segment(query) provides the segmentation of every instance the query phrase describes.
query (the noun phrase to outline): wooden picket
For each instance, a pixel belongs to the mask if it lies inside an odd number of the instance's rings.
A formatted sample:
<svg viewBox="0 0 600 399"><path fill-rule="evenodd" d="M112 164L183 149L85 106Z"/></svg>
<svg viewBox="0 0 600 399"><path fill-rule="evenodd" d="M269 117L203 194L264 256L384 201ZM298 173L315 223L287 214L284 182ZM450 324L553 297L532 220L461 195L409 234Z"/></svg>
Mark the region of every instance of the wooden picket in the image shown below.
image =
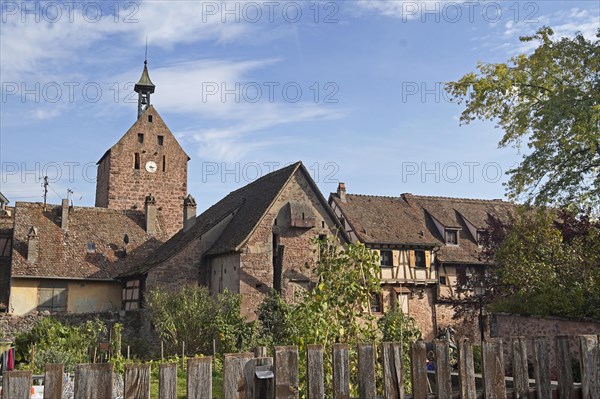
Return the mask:
<svg viewBox="0 0 600 399"><path fill-rule="evenodd" d="M513 384L510 390L506 388L504 354L501 339L485 339L482 344L483 373L482 378L484 392L477 392L472 343L465 339L458 343L458 384L453 387L452 378L454 372L450 364L451 351L447 340L435 340L432 345L435 358L433 370L428 370L427 348L424 340L411 343L411 356L412 399L475 399L479 397L487 399L526 398L592 399L600 398L600 341L597 335L578 336L582 384L574 384L570 361L575 355L568 350L571 337L559 336L556 340L556 358L558 366L558 389L553 388L550 379L549 344L544 337L533 338L531 342L535 387L529 385L527 341L523 336L510 339L509 357L512 365ZM331 353L326 353L323 345L308 345L306 349L306 376L299 376L299 355L297 346L274 347L274 357L256 357L250 352L225 355L223 365L223 389L225 399L298 399L300 389L301 377L305 377L307 399L324 399L328 388L335 399L350 399L350 347L346 344L333 344ZM376 381L377 368L381 367L383 377L381 390L385 399L404 399L403 366L402 344L386 342L379 348L371 343L360 344L355 348L358 360L357 378L359 399L376 399L377 390ZM77 364L75 372L74 399L112 399L113 364ZM187 399L212 399L212 357L187 358ZM150 399L150 364L126 364L124 378L124 399ZM2 384L3 399L29 399L32 377L31 371L12 371L4 373ZM177 363L159 364L159 399L177 399ZM48 364L45 373L45 399L57 399L62 397L63 365ZM330 358L332 369L332 386L325 385L325 366ZM267 348L261 348L254 353L261 355L268 353ZM377 359L381 359L381 365L377 365Z"/></svg>
<svg viewBox="0 0 600 399"><path fill-rule="evenodd" d="M3 374L2 389L3 394L2 398L19 399L30 399L30 392L32 381L32 371L8 371Z"/></svg>
<svg viewBox="0 0 600 399"><path fill-rule="evenodd" d="M60 364L47 364L45 368L44 389L44 399L62 399L63 393L64 369L64 365Z"/></svg>

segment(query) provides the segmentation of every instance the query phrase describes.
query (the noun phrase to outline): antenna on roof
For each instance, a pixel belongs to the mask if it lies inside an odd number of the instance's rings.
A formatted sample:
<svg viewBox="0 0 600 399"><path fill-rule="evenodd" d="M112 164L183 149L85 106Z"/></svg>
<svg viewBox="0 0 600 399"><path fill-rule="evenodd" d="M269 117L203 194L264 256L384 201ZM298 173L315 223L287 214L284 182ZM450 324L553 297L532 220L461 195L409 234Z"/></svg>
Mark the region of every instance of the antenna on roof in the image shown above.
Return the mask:
<svg viewBox="0 0 600 399"><path fill-rule="evenodd" d="M44 186L44 196L43 194L44 201L43 208L45 212L46 210L47 199L48 187L49 183L48 182L48 176L45 176L44 179L43 188Z"/></svg>

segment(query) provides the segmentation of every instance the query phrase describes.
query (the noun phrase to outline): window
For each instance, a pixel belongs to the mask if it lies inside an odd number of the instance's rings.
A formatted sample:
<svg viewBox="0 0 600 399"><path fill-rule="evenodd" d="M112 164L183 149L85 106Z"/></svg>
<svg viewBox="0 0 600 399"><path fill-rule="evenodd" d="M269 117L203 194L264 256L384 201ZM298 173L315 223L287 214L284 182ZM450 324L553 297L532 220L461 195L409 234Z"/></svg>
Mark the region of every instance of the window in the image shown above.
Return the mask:
<svg viewBox="0 0 600 399"><path fill-rule="evenodd" d="M153 122L153 115L148 115L148 122L151 123Z"/></svg>
<svg viewBox="0 0 600 399"><path fill-rule="evenodd" d="M445 276L439 276L439 284L443 286L446 286L447 284L447 277Z"/></svg>
<svg viewBox="0 0 600 399"><path fill-rule="evenodd" d="M140 155L139 153L135 153L134 156L134 168L135 170L139 170L140 168Z"/></svg>
<svg viewBox="0 0 600 399"><path fill-rule="evenodd" d="M62 282L41 282L38 291L38 311L42 311L47 310L51 312L65 312L67 309L67 284Z"/></svg>
<svg viewBox="0 0 600 399"><path fill-rule="evenodd" d="M446 244L451 245L458 245L458 230L451 229L447 229L445 230L446 240Z"/></svg>
<svg viewBox="0 0 600 399"><path fill-rule="evenodd" d="M157 138L157 143L160 147L161 146L164 144L164 136L160 135L158 135Z"/></svg>
<svg viewBox="0 0 600 399"><path fill-rule="evenodd" d="M138 143L143 143L144 141L144 134L142 133L138 133Z"/></svg>
<svg viewBox="0 0 600 399"><path fill-rule="evenodd" d="M425 256L425 251L421 250L415 250L415 267L425 268L426 267Z"/></svg>
<svg viewBox="0 0 600 399"><path fill-rule="evenodd" d="M371 312L375 313L379 313L383 312L382 301L381 294L377 293L372 293L371 296Z"/></svg>
<svg viewBox="0 0 600 399"><path fill-rule="evenodd" d="M166 172L166 157L167 156L163 155L162 160L162 172Z"/></svg>
<svg viewBox="0 0 600 399"><path fill-rule="evenodd" d="M392 250L381 250L380 253L380 262L381 266L385 267L389 267L393 266L392 254Z"/></svg>
<svg viewBox="0 0 600 399"><path fill-rule="evenodd" d="M478 245L481 246L483 245L483 240L485 233L485 231L481 230L477 230L476 235L476 240Z"/></svg>
<svg viewBox="0 0 600 399"><path fill-rule="evenodd" d="M140 280L131 280L126 282L122 292L123 310L135 310L141 308L141 297L140 286L141 288Z"/></svg>
<svg viewBox="0 0 600 399"><path fill-rule="evenodd" d="M96 246L94 242L90 241L87 244L86 251L87 249L87 253L95 253L96 249Z"/></svg>

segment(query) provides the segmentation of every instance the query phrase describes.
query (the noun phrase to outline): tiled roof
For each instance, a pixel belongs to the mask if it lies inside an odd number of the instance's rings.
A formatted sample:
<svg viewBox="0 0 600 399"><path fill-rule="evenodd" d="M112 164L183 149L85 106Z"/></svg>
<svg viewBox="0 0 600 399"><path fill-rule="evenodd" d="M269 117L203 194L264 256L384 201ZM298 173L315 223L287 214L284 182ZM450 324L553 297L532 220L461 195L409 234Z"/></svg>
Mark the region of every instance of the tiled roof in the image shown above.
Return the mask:
<svg viewBox="0 0 600 399"><path fill-rule="evenodd" d="M231 219L211 248L206 251L206 255L216 255L231 252L238 251L245 243L286 184L297 171L301 171L321 199L325 209L329 211L333 219L337 220L308 172L300 161L270 173L239 189L232 192L197 217L194 226L187 231L179 231L143 262L120 276L124 277L145 274L155 266L165 261L178 253L195 239L201 236L227 217L233 215Z"/></svg>
<svg viewBox="0 0 600 399"><path fill-rule="evenodd" d="M401 197L386 197L348 194L344 203L333 193L331 199L343 210L346 220L352 227L361 242L368 243L393 244L408 243L433 246L439 242L426 227L423 219L419 214L418 210L414 208Z"/></svg>
<svg viewBox="0 0 600 399"><path fill-rule="evenodd" d="M154 236L148 235L144 230L145 217L142 211L79 207L70 207L68 226L66 231L61 230L61 206L48 205L45 212L41 203L16 202L15 211L15 222L12 264L12 277L35 277L85 279L110 279L142 260L166 239L161 218L157 221L158 233ZM38 230L38 255L36 262L28 263L27 256L28 232L33 225ZM124 246L124 238L127 233L129 239L126 256L123 250ZM95 250L88 249L88 243L93 243Z"/></svg>
<svg viewBox="0 0 600 399"><path fill-rule="evenodd" d="M485 263L481 256L481 249L477 244L467 225L467 221L480 230L487 228L487 221L490 214L505 220L514 209L514 205L505 201L441 197L422 196L403 194L399 197L382 197L346 194L347 202L342 202L336 194L331 194L331 200L342 209L347 221L357 235L360 241L371 244L421 245L435 245L439 247L437 257L441 262L462 263ZM443 227L460 229L458 246L446 245L445 240L434 223L434 217Z"/></svg>

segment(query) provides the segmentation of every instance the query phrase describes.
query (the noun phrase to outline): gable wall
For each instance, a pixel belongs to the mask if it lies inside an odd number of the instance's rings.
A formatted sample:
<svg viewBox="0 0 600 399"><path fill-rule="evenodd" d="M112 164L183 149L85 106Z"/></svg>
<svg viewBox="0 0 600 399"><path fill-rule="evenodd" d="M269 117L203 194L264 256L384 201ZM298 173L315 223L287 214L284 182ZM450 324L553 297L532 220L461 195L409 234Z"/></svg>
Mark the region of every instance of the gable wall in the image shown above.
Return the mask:
<svg viewBox="0 0 600 399"><path fill-rule="evenodd" d="M288 301L292 301L295 295L313 282L315 278L312 268L316 260L317 255L316 246L310 243L311 239L321 234L332 235L335 230L335 224L300 171L297 171L276 201L251 236L241 254L240 285L240 292L243 296L242 314L250 319L256 318L255 311L265 295L273 286L272 236L274 232L280 235L280 244L285 246L282 277L282 294ZM316 218L316 227L312 228L290 227L287 208L289 201L294 201L311 208ZM277 226L274 226L274 221L277 217ZM326 223L322 228L322 221Z"/></svg>
<svg viewBox="0 0 600 399"><path fill-rule="evenodd" d="M140 210L144 210L144 201L146 196L151 193L155 198L159 211L167 222L166 226L168 235L171 236L183 227L183 200L187 194L187 166L188 158L168 128L154 109L150 107L140 118L111 149L110 153L98 167L98 179L96 197L97 201L96 205L116 209L131 209L135 207ZM154 161L157 166L156 172L150 173L144 168L148 161ZM140 164L139 169L134 169L134 153L140 154ZM143 143L138 142L138 133L145 134ZM158 144L158 135L164 136L163 146ZM153 115L153 123L148 122L148 115ZM163 172L163 155L166 160L165 172Z"/></svg>

